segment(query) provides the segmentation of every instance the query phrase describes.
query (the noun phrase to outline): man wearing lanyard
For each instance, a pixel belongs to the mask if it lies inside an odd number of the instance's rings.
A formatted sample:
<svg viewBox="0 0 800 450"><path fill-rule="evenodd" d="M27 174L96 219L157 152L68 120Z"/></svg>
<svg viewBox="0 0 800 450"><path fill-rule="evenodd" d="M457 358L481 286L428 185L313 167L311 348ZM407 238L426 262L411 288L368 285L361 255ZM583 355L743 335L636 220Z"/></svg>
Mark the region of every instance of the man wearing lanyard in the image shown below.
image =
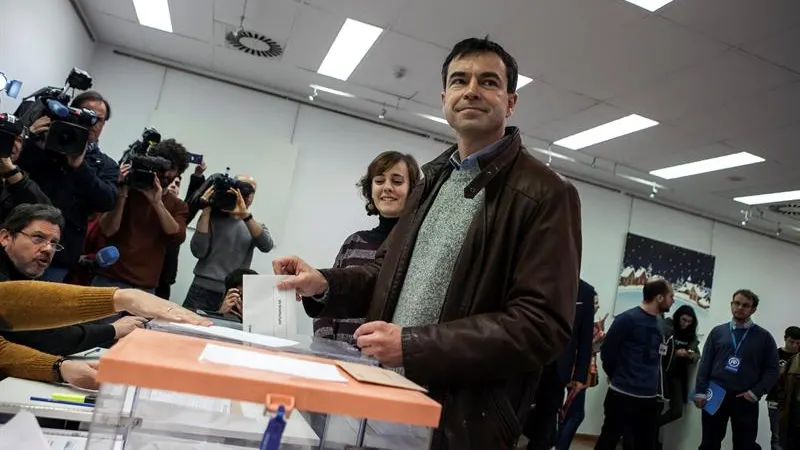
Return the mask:
<svg viewBox="0 0 800 450"><path fill-rule="evenodd" d="M730 417L733 433L733 450L748 450L757 448L759 401L777 382L779 374L778 356L775 340L768 331L752 322L751 318L759 304L759 296L748 290L739 290L733 296L731 307L733 317L731 322L716 326L709 335L705 344L697 374L695 403L698 408L706 406L709 384L713 382L725 391L723 401L714 416L704 410L702 414L703 437L699 450L720 450Z"/></svg>

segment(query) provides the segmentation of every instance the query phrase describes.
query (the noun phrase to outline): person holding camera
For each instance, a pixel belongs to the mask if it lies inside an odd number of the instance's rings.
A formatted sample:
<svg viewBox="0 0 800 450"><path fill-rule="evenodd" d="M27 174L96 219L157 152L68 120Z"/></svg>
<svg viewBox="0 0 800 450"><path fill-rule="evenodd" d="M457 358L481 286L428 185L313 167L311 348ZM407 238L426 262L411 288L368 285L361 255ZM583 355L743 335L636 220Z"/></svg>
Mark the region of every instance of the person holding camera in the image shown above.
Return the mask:
<svg viewBox="0 0 800 450"><path fill-rule="evenodd" d="M188 208L186 204L167 189L174 179L185 171L188 166L188 155L184 146L170 138L151 147L147 155L134 157L131 164L123 164L120 171L120 185L116 206L110 211L102 215L99 221L99 232L92 236L92 244L99 246L114 245L119 249L120 257L118 262L99 271L92 282L93 286L110 286L138 288L152 293L158 285L167 249L170 245L183 243L185 237Z"/></svg>
<svg viewBox="0 0 800 450"><path fill-rule="evenodd" d="M199 309L209 313L219 311L222 306L226 291L225 278L236 269L248 269L251 265L254 249L267 253L275 246L265 225L257 222L249 211L254 199L257 186L256 182L252 177L240 176L233 180L221 175L212 175L210 182L199 200L203 209L190 245L191 252L198 260L194 270L195 277L183 304L189 310ZM232 187L222 182L227 180ZM227 188L225 192L217 191Z"/></svg>
<svg viewBox="0 0 800 450"><path fill-rule="evenodd" d="M71 268L76 264L83 250L89 218L95 213L110 211L114 206L118 194L117 183L119 168L115 161L100 150L99 141L105 124L111 117L111 109L107 100L97 91L86 91L76 96L71 103L71 107L85 109L94 112L97 121L88 130L88 140L82 153L64 154L46 148L45 142L52 123L51 118L45 115L35 120L29 127L31 138L26 143L17 163L41 188L54 205L61 210L65 218L65 226L62 237L63 251L57 253L52 265L42 277L47 281L62 282Z"/></svg>
<svg viewBox="0 0 800 450"><path fill-rule="evenodd" d="M6 114L0 114L0 221L4 220L16 205L32 203L50 204L50 199L44 194L39 186L26 175L15 164L19 157L22 149L24 138L23 128L21 124L14 116Z"/></svg>

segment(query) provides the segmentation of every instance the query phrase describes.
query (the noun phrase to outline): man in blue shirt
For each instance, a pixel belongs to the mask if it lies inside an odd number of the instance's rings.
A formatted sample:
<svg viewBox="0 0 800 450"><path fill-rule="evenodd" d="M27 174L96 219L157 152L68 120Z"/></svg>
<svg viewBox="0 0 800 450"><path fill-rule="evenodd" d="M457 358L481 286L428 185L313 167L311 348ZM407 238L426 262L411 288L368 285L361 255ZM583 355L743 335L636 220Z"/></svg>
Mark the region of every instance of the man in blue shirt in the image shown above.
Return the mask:
<svg viewBox="0 0 800 450"><path fill-rule="evenodd" d="M706 341L697 373L695 403L698 408L703 408L708 400L707 393L711 382L726 392L718 410L712 415L704 410L702 414L702 424L703 436L699 450L719 450L730 418L733 432L733 450L755 450L758 431L759 400L772 389L779 377L778 353L775 340L767 330L753 323L751 319L759 304L759 297L753 292L744 289L735 292L731 303L732 321L716 326L710 333Z"/></svg>
<svg viewBox="0 0 800 450"><path fill-rule="evenodd" d="M661 409L658 397L661 392L660 367L661 355L667 350L663 340L661 314L668 312L675 300L671 284L661 277L647 281L643 289L643 301L639 306L624 312L616 317L611 326L601 349L603 367L610 381L610 386L604 402L605 418L595 450L614 450L622 437L625 450L653 450L656 446L659 414Z"/></svg>

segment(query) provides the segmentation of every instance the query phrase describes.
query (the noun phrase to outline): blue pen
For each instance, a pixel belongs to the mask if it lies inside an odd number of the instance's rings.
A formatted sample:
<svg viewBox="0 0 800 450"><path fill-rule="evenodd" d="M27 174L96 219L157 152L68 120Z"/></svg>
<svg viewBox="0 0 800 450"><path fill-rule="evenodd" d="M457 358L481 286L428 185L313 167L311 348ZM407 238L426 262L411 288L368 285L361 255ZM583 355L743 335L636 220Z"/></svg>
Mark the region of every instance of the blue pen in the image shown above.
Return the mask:
<svg viewBox="0 0 800 450"><path fill-rule="evenodd" d="M60 404L75 406L92 407L96 406L94 404L88 403L75 402L60 400L55 400L46 398L38 397L30 397L30 401L35 401Z"/></svg>
<svg viewBox="0 0 800 450"><path fill-rule="evenodd" d="M284 418L285 412L285 407L281 405L278 409L277 415L269 420L267 427L265 431L260 445L259 450L279 450L282 436L286 423Z"/></svg>

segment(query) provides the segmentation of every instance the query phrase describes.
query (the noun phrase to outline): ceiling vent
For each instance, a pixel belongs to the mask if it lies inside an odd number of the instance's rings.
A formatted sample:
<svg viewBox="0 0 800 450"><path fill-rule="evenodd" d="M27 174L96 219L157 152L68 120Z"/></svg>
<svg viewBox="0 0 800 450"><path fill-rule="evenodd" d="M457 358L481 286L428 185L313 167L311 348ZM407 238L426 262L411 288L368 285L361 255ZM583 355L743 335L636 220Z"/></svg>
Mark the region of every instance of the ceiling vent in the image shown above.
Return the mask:
<svg viewBox="0 0 800 450"><path fill-rule="evenodd" d="M264 58L277 58L283 55L283 49L281 45L275 41L257 32L249 31L240 27L230 31L226 35L226 42L233 48L253 56Z"/></svg>
<svg viewBox="0 0 800 450"><path fill-rule="evenodd" d="M790 202L788 203L773 204L768 206L769 211L796 219L800 219L800 202Z"/></svg>

